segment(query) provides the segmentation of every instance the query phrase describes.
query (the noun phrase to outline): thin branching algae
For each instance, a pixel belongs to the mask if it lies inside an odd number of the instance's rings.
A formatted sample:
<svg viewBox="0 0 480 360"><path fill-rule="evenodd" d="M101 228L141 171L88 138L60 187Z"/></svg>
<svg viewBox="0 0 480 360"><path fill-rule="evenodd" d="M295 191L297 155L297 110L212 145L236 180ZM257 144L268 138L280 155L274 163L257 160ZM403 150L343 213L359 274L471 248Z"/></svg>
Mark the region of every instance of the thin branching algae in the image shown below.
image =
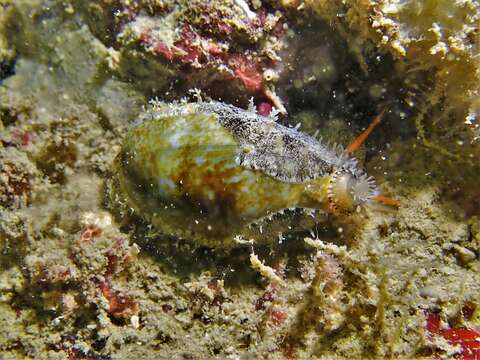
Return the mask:
<svg viewBox="0 0 480 360"><path fill-rule="evenodd" d="M203 245L230 246L237 237L249 240L253 238L276 239L288 230L299 231L327 212L352 212L360 205L370 200L374 192L373 179L367 176L341 146L331 148L312 137L278 123L275 113L267 117L258 114L252 102L247 111L224 103L201 101L197 103L154 105L153 109L144 113L128 132L116 165L118 188L126 197L126 205L150 221L163 233L185 239L191 239Z"/></svg>

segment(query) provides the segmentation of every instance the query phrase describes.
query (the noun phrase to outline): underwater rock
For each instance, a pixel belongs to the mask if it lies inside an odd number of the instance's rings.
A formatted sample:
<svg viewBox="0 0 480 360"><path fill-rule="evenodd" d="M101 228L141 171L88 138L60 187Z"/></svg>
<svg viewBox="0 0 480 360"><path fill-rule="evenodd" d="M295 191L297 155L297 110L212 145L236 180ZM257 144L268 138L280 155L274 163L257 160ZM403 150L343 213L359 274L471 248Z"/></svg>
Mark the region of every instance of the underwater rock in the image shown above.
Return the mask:
<svg viewBox="0 0 480 360"><path fill-rule="evenodd" d="M164 90L169 92L172 98L193 86L208 90L213 94L224 94L224 87L228 88L233 100L238 98L247 100L250 94L274 99L271 86L275 79L268 75L275 63L279 61L278 51L283 45L281 38L285 31L285 20L279 11L273 13L267 6L261 5L252 8L244 1L233 0L160 2L115 0L99 2L95 4L77 2L73 4L77 12L81 14L91 31L107 46L111 46L114 59L111 63L111 69L123 79L134 82L138 89L148 94L165 96Z"/></svg>
<svg viewBox="0 0 480 360"><path fill-rule="evenodd" d="M340 3L335 1L305 0L303 5L336 28L338 32L344 36L358 57L368 59L372 46L383 50L390 54L395 60L394 72L404 74L407 80L403 86L418 95L406 103L417 109L420 117L431 111L436 112L428 118L443 120L443 124L461 133L465 128L464 121L476 108L475 104L479 96L480 66L478 59L480 41L478 27L480 19L480 3L474 0L456 1L445 0L439 1L420 1L408 0L404 1L388 0L380 2L374 1L356 1L348 0ZM443 142L444 147L452 147L447 136L443 137L438 125L434 125L431 131L438 142ZM478 137L475 126L473 129L473 138ZM287 1L284 6L294 6Z"/></svg>
<svg viewBox="0 0 480 360"><path fill-rule="evenodd" d="M141 116L128 133L116 162L116 185L121 198L125 198L126 206L151 222L162 233L176 237L193 240L198 244L214 247L228 247L234 244L235 239L264 240L281 237L284 231L308 230L327 212L350 212L372 198L374 191L373 179L365 174L341 147L330 148L316 139L291 128L276 123L274 114L267 117L257 114L253 104L246 110L218 102L200 102L196 103L163 105L158 104Z"/></svg>

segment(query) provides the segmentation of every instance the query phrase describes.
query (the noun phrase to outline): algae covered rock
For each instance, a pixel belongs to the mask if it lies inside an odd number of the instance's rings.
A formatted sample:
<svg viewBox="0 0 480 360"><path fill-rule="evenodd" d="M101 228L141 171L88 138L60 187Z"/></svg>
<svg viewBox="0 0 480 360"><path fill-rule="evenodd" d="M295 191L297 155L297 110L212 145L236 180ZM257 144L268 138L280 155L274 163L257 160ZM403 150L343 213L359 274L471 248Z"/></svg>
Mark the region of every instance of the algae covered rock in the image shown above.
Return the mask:
<svg viewBox="0 0 480 360"><path fill-rule="evenodd" d="M395 71L406 74L417 73L416 80L404 85L418 93L418 100L411 104L425 114L440 103L445 103L443 112L434 113L443 121L444 126L452 126L460 132L465 119L469 120L469 113L478 116L477 99L479 95L478 84L480 80L479 39L480 4L476 1L381 1L346 1L339 5L335 1L305 0L305 6L315 12L324 19L333 23L357 50L362 53L372 45L385 50L396 59ZM449 147L448 138L438 141L446 141L445 147ZM433 130L434 135L442 138L440 133ZM429 81L421 80L424 76L428 77ZM431 94L422 95L431 90ZM473 136L478 136L476 131Z"/></svg>
<svg viewBox="0 0 480 360"><path fill-rule="evenodd" d="M273 12L258 1L253 8L246 1L223 0L207 1L142 1L134 2L121 0L90 3L73 2L72 5L88 25L92 32L107 46L113 47L116 59L110 64L113 71L125 80L134 82L138 89L150 95L169 92L172 98L192 87L196 87L207 90L211 93L228 97L233 94L231 101L235 98L245 99L254 94L265 97L275 99L270 84L275 80L263 75L270 70L279 59L277 52L284 45L279 39L284 32L282 14ZM220 84L227 87L230 92L224 92Z"/></svg>

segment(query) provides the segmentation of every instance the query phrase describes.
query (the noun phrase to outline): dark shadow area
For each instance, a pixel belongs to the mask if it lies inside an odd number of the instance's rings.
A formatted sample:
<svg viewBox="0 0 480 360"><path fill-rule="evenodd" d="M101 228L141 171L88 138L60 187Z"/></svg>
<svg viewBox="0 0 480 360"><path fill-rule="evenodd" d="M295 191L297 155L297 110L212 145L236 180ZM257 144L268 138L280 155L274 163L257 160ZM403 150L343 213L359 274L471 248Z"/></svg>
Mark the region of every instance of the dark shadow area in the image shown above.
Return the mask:
<svg viewBox="0 0 480 360"><path fill-rule="evenodd" d="M0 64L0 85L2 84L3 80L15 74L15 65L16 61L14 60L10 60L12 61L1 61Z"/></svg>
<svg viewBox="0 0 480 360"><path fill-rule="evenodd" d="M121 227L121 232L132 233L132 241L138 244L141 249L141 255L153 257L162 267L162 269L188 282L193 277L198 277L202 272L210 271L213 277L224 280L226 286L236 287L263 281L259 273L252 268L250 262L250 254L255 253L263 263L277 270L280 276L291 277L300 277L301 262L315 255L315 251L302 240L313 235L320 238L324 241L331 242L341 245L345 244L345 238L341 239L336 230L336 226L329 222L319 224L310 231L283 234L283 240L273 239L271 243L264 243L252 245L239 245L230 249L215 249L199 246L189 240L180 240L170 236L162 235L137 216L128 216L120 220L126 225Z"/></svg>

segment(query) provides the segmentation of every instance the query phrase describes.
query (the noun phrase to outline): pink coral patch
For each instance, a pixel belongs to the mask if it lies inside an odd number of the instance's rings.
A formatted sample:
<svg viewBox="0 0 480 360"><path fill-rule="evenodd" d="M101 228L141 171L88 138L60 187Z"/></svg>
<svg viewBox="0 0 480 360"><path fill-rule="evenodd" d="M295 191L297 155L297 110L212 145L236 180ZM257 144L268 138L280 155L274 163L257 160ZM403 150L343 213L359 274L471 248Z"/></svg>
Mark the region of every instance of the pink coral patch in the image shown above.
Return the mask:
<svg viewBox="0 0 480 360"><path fill-rule="evenodd" d="M248 91L253 92L259 92L263 87L263 78L258 66L255 62L240 54L232 54L228 62L230 66L234 71L235 75L240 79Z"/></svg>

